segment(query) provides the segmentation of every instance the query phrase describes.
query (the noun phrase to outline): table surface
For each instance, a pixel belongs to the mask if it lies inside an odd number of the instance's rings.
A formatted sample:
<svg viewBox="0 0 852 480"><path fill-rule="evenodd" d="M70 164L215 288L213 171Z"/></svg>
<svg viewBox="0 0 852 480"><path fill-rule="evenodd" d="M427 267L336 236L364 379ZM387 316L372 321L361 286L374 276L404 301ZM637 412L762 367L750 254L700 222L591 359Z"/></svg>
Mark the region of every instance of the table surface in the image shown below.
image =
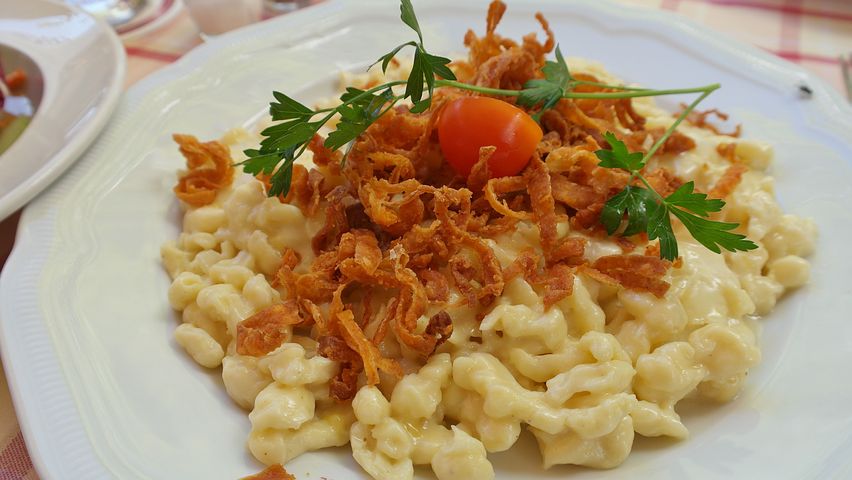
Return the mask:
<svg viewBox="0 0 852 480"><path fill-rule="evenodd" d="M842 76L838 56L852 52L852 1L842 0L616 0L622 3L677 12L708 27L745 42L756 45L783 58L799 64L821 77L838 89L842 89ZM203 42L198 30L186 11L181 11L162 25L142 35L123 39L128 56L128 67L125 88L151 73L170 64L197 45ZM0 368L0 480L38 479L19 428L3 371ZM0 269L5 262L12 248L20 211L0 222Z"/></svg>

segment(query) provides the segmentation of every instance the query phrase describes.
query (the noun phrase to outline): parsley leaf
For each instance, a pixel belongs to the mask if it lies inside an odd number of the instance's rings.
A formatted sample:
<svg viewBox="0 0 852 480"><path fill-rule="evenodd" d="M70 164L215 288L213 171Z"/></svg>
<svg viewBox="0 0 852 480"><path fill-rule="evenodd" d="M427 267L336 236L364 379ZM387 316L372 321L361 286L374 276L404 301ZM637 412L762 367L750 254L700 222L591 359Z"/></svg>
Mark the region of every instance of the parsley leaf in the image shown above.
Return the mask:
<svg viewBox="0 0 852 480"><path fill-rule="evenodd" d="M309 120L314 113L311 109L281 92L274 91L273 95L277 101L270 104L269 112L273 120L283 120L294 119Z"/></svg>
<svg viewBox="0 0 852 480"><path fill-rule="evenodd" d="M288 148L295 145L301 145L309 141L319 128L319 122L305 122L296 120L291 121L269 127L260 133L267 137L261 143L261 151L265 153L276 150Z"/></svg>
<svg viewBox="0 0 852 480"><path fill-rule="evenodd" d="M605 204L600 215L600 221L606 229L608 235L613 235L621 225L628 204L633 203L632 192L632 186L629 185L620 192L609 199Z"/></svg>
<svg viewBox="0 0 852 480"><path fill-rule="evenodd" d="M669 207L669 211L680 220L694 238L707 248L715 253L721 253L720 247L730 251L744 251L756 249L757 245L749 240L743 235L729 232L739 226L737 223L721 222L712 221L679 208Z"/></svg>
<svg viewBox="0 0 852 480"><path fill-rule="evenodd" d="M239 164L243 167L244 172L255 176L261 174L270 176L270 188L267 193L271 196L286 194L289 190L292 179L292 165L299 152L325 122L310 120L318 113L281 92L273 92L274 98L278 101L270 103L269 113L272 119L281 122L266 128L261 133L265 138L261 141L259 149L248 149L244 151L247 159Z"/></svg>
<svg viewBox="0 0 852 480"><path fill-rule="evenodd" d="M416 32L420 41L421 46L423 43L423 39L419 24L415 14L413 6L410 0L401 0L400 9L402 21Z"/></svg>
<svg viewBox="0 0 852 480"><path fill-rule="evenodd" d="M419 47L415 51L411 71L408 79L404 96L406 98L410 98L415 104L421 100L424 86L424 76L427 76L427 72L428 66L424 64L423 56Z"/></svg>
<svg viewBox="0 0 852 480"><path fill-rule="evenodd" d="M263 153L258 150L245 150L244 152L248 158L239 164L243 167L244 172L255 176L262 173L263 174L269 175L273 173L277 164L282 158L281 154L277 152L269 153Z"/></svg>
<svg viewBox="0 0 852 480"><path fill-rule="evenodd" d="M610 146L612 150L599 150L594 153L601 160L599 166L610 168L617 168L626 170L630 172L639 171L644 167L645 163L641 152L629 152L625 144L621 141L611 132L605 132L604 138Z"/></svg>
<svg viewBox="0 0 852 480"><path fill-rule="evenodd" d="M409 75L404 96L412 101L413 106L410 110L414 113L420 113L428 109L431 105L431 100L435 86L435 79L436 75L448 80L456 80L455 76L448 66L450 59L430 54L426 52L420 27L410 0L401 0L401 20L417 33L419 42L415 44L415 52L411 71ZM427 98L423 99L424 83L428 94Z"/></svg>
<svg viewBox="0 0 852 480"><path fill-rule="evenodd" d="M448 58L434 55L427 53L424 50L423 54L426 64L428 64L432 73L431 78L425 80L430 88L430 92L434 87L434 83L436 75L448 80L455 80L456 78L454 74L448 66L448 64L452 61Z"/></svg>
<svg viewBox="0 0 852 480"><path fill-rule="evenodd" d="M324 143L325 147L335 150L354 140L359 136L383 113L384 106L395 99L392 89L388 87L379 93L371 93L352 87L348 87L345 93L340 97L342 104L337 110L341 117L336 129L329 134Z"/></svg>
<svg viewBox="0 0 852 480"><path fill-rule="evenodd" d="M544 66L542 67L542 71L547 79L555 83L565 86L574 79L573 78L562 55L560 47L557 45L555 52L557 62L550 61L546 61Z"/></svg>
<svg viewBox="0 0 852 480"><path fill-rule="evenodd" d="M574 80L570 73L559 46L556 46L556 62L547 61L541 70L544 75L545 79L535 79L527 81L517 97L517 104L531 108L541 104L541 108L533 117L538 119L544 111L553 107L561 100L566 91L571 88L571 84Z"/></svg>
<svg viewBox="0 0 852 480"><path fill-rule="evenodd" d="M601 211L600 221L605 227L609 235L614 234L622 224L625 211L628 215L628 223L621 235L627 236L646 231L649 214L660 206L650 190L634 185L628 185L620 192L608 200Z"/></svg>
<svg viewBox="0 0 852 480"><path fill-rule="evenodd" d="M291 186L293 170L293 164L295 160L294 153L295 149L288 149L281 153L285 160L270 178L270 188L267 195L271 196L286 195L289 191Z"/></svg>
<svg viewBox="0 0 852 480"><path fill-rule="evenodd" d="M380 57L377 61L370 65L367 70L368 70L380 62L382 63L382 71L387 73L387 68L390 63L395 56L404 48L408 46L412 46L416 47L418 43L412 41L401 44L388 53Z"/></svg>
<svg viewBox="0 0 852 480"><path fill-rule="evenodd" d="M431 104L431 99L434 88L436 74L448 80L456 80L455 76L448 66L451 60L447 58L429 54L422 49L421 45L416 49L411 72L408 81L404 97L411 99L414 105L411 110L413 113L419 113L428 109ZM422 100L424 84L428 93L428 97Z"/></svg>
<svg viewBox="0 0 852 480"><path fill-rule="evenodd" d="M261 150L245 150L244 152L248 158L239 164L243 167L244 172L255 176L260 174L271 175L270 180L271 187L268 192L268 196L286 195L289 190L292 179L292 165L295 159L295 153L298 146L294 146L286 149L269 152L265 152ZM285 162L278 166L282 159Z"/></svg>
<svg viewBox="0 0 852 480"><path fill-rule="evenodd" d="M731 251L753 250L758 246L743 235L730 232L740 226L736 223L720 222L707 219L710 213L720 211L725 203L719 199L708 199L706 194L694 192L694 182L687 182L670 195L664 198L651 188L641 172L648 158L639 152L629 152L625 144L608 131L604 136L611 150L602 149L595 152L600 161L598 165L602 167L624 169L631 173L631 178L626 187L606 202L601 212L600 220L610 236L620 228L626 212L628 221L621 235L628 236L643 232L647 233L650 240L660 239L660 257L670 260L676 259L678 255L677 241L672 228L670 215L674 215L697 241L715 253L720 253L722 248ZM640 179L647 188L631 184L634 179Z"/></svg>
<svg viewBox="0 0 852 480"><path fill-rule="evenodd" d="M707 194L701 193L694 193L694 182L690 181L682 185L674 192L666 198L666 202L671 205L683 208L703 217L709 216L709 213L721 211L725 204L724 200L718 199L708 199Z"/></svg>
<svg viewBox="0 0 852 480"><path fill-rule="evenodd" d="M654 240L659 238L660 250L660 257L672 261L673 261L679 256L677 241L671 223L668 209L663 205L661 205L649 215L647 226L647 233L650 240Z"/></svg>
<svg viewBox="0 0 852 480"><path fill-rule="evenodd" d="M447 65L452 61L448 58L430 54L425 50L422 33L412 5L410 0L401 0L400 9L402 21L417 33L419 42L411 41L401 44L388 53L379 58L371 67L381 62L384 73L392 60L404 47L414 46L414 54L412 68L406 83L406 88L403 97L411 100L413 104L411 111L416 114L427 110L431 105L431 100L435 86L436 76L449 80L456 80L454 73ZM423 97L424 91L428 93L425 99Z"/></svg>

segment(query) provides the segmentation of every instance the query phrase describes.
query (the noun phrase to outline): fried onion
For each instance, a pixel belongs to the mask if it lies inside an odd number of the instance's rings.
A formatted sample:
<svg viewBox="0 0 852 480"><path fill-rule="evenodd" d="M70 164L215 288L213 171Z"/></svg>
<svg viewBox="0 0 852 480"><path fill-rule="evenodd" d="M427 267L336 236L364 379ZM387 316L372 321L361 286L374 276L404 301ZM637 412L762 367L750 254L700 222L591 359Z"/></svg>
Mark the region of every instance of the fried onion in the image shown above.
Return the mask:
<svg viewBox="0 0 852 480"><path fill-rule="evenodd" d="M207 205L215 201L218 191L232 184L234 173L229 148L218 141L213 141L202 143L195 137L190 135L174 134L173 139L179 146L179 150L186 160L187 171L180 176L174 191L177 197L188 204L197 207Z"/></svg>

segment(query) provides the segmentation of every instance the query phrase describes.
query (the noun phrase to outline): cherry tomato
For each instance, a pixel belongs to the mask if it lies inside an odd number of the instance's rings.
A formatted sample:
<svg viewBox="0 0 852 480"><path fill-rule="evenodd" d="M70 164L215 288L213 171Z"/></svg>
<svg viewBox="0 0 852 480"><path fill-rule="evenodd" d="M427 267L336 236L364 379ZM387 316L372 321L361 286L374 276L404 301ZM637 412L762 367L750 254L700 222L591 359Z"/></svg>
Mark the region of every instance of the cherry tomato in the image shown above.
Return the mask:
<svg viewBox="0 0 852 480"><path fill-rule="evenodd" d="M526 166L543 135L541 128L527 113L510 104L490 97L463 97L450 102L441 113L438 126L439 139L442 152L448 163L461 175L467 177L479 158L479 149L484 146L495 146L496 150L490 158L488 163L492 178L516 175Z"/></svg>

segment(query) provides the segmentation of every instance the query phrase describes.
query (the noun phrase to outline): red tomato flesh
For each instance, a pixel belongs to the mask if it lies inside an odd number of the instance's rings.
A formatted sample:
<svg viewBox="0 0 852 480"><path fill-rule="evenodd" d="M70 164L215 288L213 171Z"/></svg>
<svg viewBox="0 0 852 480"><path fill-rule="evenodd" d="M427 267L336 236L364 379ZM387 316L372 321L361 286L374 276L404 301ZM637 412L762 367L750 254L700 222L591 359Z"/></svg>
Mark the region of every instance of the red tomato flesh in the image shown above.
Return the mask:
<svg viewBox="0 0 852 480"><path fill-rule="evenodd" d="M527 113L508 103L490 97L463 97L450 102L441 113L438 126L440 146L445 159L460 175L467 177L478 159L480 147L495 146L496 150L488 162L490 173L492 178L516 175L526 166L543 135L541 128Z"/></svg>

